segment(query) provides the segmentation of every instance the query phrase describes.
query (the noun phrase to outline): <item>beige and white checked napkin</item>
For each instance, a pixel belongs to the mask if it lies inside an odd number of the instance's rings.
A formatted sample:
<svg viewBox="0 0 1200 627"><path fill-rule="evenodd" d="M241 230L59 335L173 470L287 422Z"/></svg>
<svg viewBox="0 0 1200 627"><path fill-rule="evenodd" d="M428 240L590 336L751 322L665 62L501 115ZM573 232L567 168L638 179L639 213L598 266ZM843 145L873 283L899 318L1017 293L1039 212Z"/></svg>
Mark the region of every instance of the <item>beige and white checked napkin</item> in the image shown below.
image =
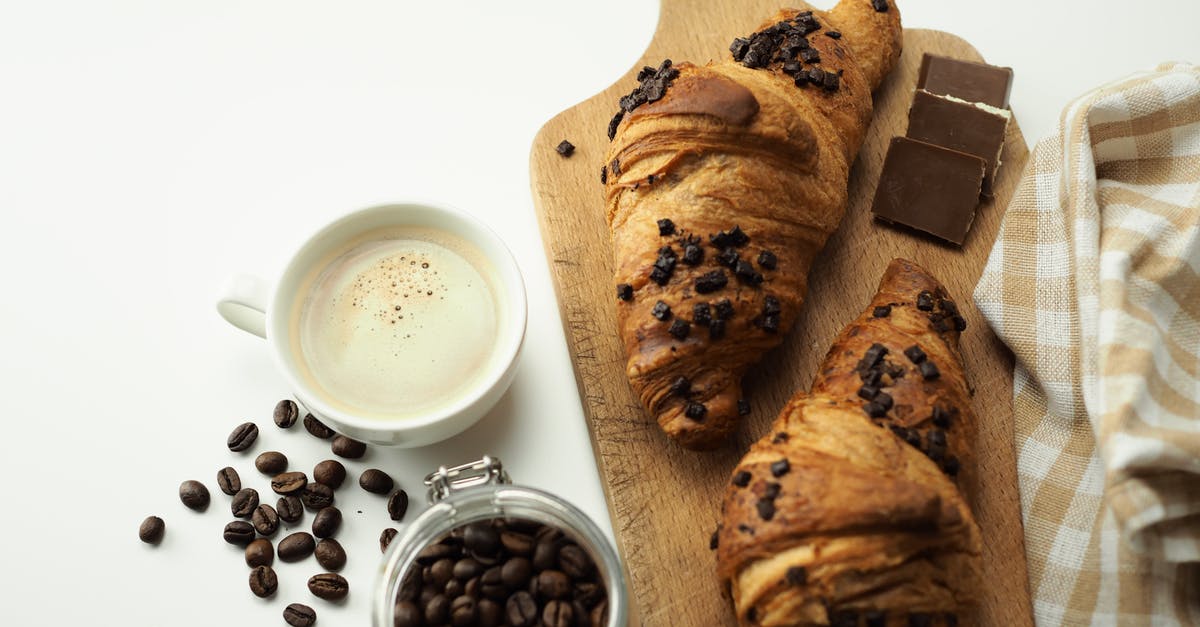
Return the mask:
<svg viewBox="0 0 1200 627"><path fill-rule="evenodd" d="M1099 88L1070 104L1063 113L1058 135L1039 141L1005 217L974 297L981 311L1015 355L1014 389L1015 443L1034 612L1038 627L1061 625L1200 625L1200 67L1176 62Z"/></svg>

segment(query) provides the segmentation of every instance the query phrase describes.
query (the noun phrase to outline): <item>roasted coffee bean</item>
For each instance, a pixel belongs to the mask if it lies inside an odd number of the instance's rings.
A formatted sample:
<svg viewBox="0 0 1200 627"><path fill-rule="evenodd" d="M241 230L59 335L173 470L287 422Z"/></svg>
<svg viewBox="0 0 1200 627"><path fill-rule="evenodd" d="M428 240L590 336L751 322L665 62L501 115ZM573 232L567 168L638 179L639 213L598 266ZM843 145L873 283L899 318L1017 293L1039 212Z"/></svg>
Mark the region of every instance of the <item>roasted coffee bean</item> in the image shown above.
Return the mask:
<svg viewBox="0 0 1200 627"><path fill-rule="evenodd" d="M501 544L505 550L514 555L523 556L528 557L532 555L535 544L533 538L529 535L513 531L506 530L500 533Z"/></svg>
<svg viewBox="0 0 1200 627"><path fill-rule="evenodd" d="M389 475L382 471L377 469L372 468L363 471L359 478L359 484L361 488L369 492L382 495L387 494L391 491L394 486L394 481Z"/></svg>
<svg viewBox="0 0 1200 627"><path fill-rule="evenodd" d="M346 476L346 469L341 463L335 460L324 460L315 466L313 472L313 480L327 486L335 490L341 486Z"/></svg>
<svg viewBox="0 0 1200 627"><path fill-rule="evenodd" d="M479 616L478 608L476 600L467 596L459 596L451 602L450 609L450 618L451 624L455 627L472 627L477 624Z"/></svg>
<svg viewBox="0 0 1200 627"><path fill-rule="evenodd" d="M144 542L150 544L157 544L163 539L165 528L165 524L162 518L155 516L148 516L141 524L139 528L139 538Z"/></svg>
<svg viewBox="0 0 1200 627"><path fill-rule="evenodd" d="M422 607L427 606L432 599L441 593L439 589L431 584L428 584L423 587L418 597L418 602Z"/></svg>
<svg viewBox="0 0 1200 627"><path fill-rule="evenodd" d="M259 455L255 460L255 467L262 473L271 476L277 475L283 472L287 469L288 461L285 455L276 451L267 451Z"/></svg>
<svg viewBox="0 0 1200 627"><path fill-rule="evenodd" d="M315 537L320 538L328 538L335 534L341 523L342 519L342 515L339 509L333 506L324 508L317 512L312 523L312 532Z"/></svg>
<svg viewBox="0 0 1200 627"><path fill-rule="evenodd" d="M243 521L232 521L225 526L223 532L223 538L227 543L236 545L245 546L254 540L256 535L254 529L251 524Z"/></svg>
<svg viewBox="0 0 1200 627"><path fill-rule="evenodd" d="M225 467L218 471L217 476L217 483L220 490L227 495L232 496L241 490L241 485L240 476L234 468L230 467Z"/></svg>
<svg viewBox="0 0 1200 627"><path fill-rule="evenodd" d="M450 600L443 594L437 594L425 605L424 612L424 617L427 625L441 625L447 622L449 618Z"/></svg>
<svg viewBox="0 0 1200 627"><path fill-rule="evenodd" d="M198 511L202 511L207 508L210 501L210 495L208 490L203 484L198 481L192 480L187 480L182 482L179 488L179 496L184 505L191 509Z"/></svg>
<svg viewBox="0 0 1200 627"><path fill-rule="evenodd" d="M478 625L481 627L500 627L504 621L504 611L500 603L487 598L478 600L477 604L478 610Z"/></svg>
<svg viewBox="0 0 1200 627"><path fill-rule="evenodd" d="M443 593L449 598L454 599L461 595L465 594L465 584L457 579L452 579L447 582L443 589Z"/></svg>
<svg viewBox="0 0 1200 627"><path fill-rule="evenodd" d="M455 562L452 569L453 577L458 580L465 581L469 580L482 574L484 570L483 566L476 560L468 557Z"/></svg>
<svg viewBox="0 0 1200 627"><path fill-rule="evenodd" d="M265 566L269 566L273 563L275 555L274 549L270 541L264 538L258 538L249 543L244 550L244 557L247 565L251 567Z"/></svg>
<svg viewBox="0 0 1200 627"><path fill-rule="evenodd" d="M399 521L403 519L407 511L409 499L407 493L402 489L393 493L389 498L387 504L387 510L392 521Z"/></svg>
<svg viewBox="0 0 1200 627"><path fill-rule="evenodd" d="M557 562L558 545L557 541L550 539L544 539L538 542L534 550L532 561L533 566L536 570L540 571L552 569L556 566Z"/></svg>
<svg viewBox="0 0 1200 627"><path fill-rule="evenodd" d="M436 561L430 568L430 576L425 579L431 582L436 586L440 588L444 586L454 575L455 562L448 558Z"/></svg>
<svg viewBox="0 0 1200 627"><path fill-rule="evenodd" d="M590 623L591 627L603 627L608 624L607 599L605 599L593 608L590 615Z"/></svg>
<svg viewBox="0 0 1200 627"><path fill-rule="evenodd" d="M294 523L299 521L303 516L303 505L299 498L294 496L284 496L277 500L276 510L280 519L289 523Z"/></svg>
<svg viewBox="0 0 1200 627"><path fill-rule="evenodd" d="M246 450L253 445L258 435L258 427L253 423L247 422L239 425L231 432L227 439L227 446L231 451L238 452Z"/></svg>
<svg viewBox="0 0 1200 627"><path fill-rule="evenodd" d="M414 602L410 600L399 601L395 606L393 622L394 627L421 627L423 616L422 612Z"/></svg>
<svg viewBox="0 0 1200 627"><path fill-rule="evenodd" d="M519 591L508 598L505 607L508 624L513 627L534 627L538 619L538 606L532 595L525 591Z"/></svg>
<svg viewBox="0 0 1200 627"><path fill-rule="evenodd" d="M540 598L549 599L563 599L568 597L571 591L570 581L567 575L561 571L553 570L545 570L537 574L536 579L537 594Z"/></svg>
<svg viewBox="0 0 1200 627"><path fill-rule="evenodd" d="M293 562L301 560L312 554L315 548L315 541L312 535L306 532L295 532L283 538L278 545L278 555L281 560L287 562Z"/></svg>
<svg viewBox="0 0 1200 627"><path fill-rule="evenodd" d="M606 592L602 586L596 583L590 582L576 583L573 589L572 598L581 603L585 607L589 609L605 598Z"/></svg>
<svg viewBox="0 0 1200 627"><path fill-rule="evenodd" d="M231 502L231 511L233 516L239 518L250 518L259 503L259 496L256 490L249 488L244 488L235 494Z"/></svg>
<svg viewBox="0 0 1200 627"><path fill-rule="evenodd" d="M460 552L459 547L454 545L446 544L446 539L441 542L428 545L418 552L416 561L423 566L428 566L437 561L444 558L455 558L459 556Z"/></svg>
<svg viewBox="0 0 1200 627"><path fill-rule="evenodd" d="M393 528L385 528L380 535L379 542L381 552L386 552L388 547L393 539L398 535L398 531Z"/></svg>
<svg viewBox="0 0 1200 627"><path fill-rule="evenodd" d="M467 526L464 535L464 546L473 553L488 556L494 556L500 548L500 538L497 530L485 523L476 523Z"/></svg>
<svg viewBox="0 0 1200 627"><path fill-rule="evenodd" d="M303 427L312 435L320 439L328 439L334 436L335 432L317 419L313 414L309 413L303 418Z"/></svg>
<svg viewBox="0 0 1200 627"><path fill-rule="evenodd" d="M480 598L481 577L475 577L468 580L464 587L464 593L475 598Z"/></svg>
<svg viewBox="0 0 1200 627"><path fill-rule="evenodd" d="M348 581L340 575L333 573L323 573L312 576L308 581L308 589L316 596L326 600L335 601L343 599L348 595L349 589Z"/></svg>
<svg viewBox="0 0 1200 627"><path fill-rule="evenodd" d="M253 527L260 535L269 537L275 534L279 526L279 518L275 509L268 504L260 504L255 509L252 515L251 520Z"/></svg>
<svg viewBox="0 0 1200 627"><path fill-rule="evenodd" d="M278 402L275 407L273 413L273 420L278 427L286 429L292 427L298 419L298 407L296 403L289 399L285 399Z"/></svg>
<svg viewBox="0 0 1200 627"><path fill-rule="evenodd" d="M265 598L273 595L277 591L278 582L276 574L270 566L260 565L252 569L249 576L249 586L253 594L261 598Z"/></svg>
<svg viewBox="0 0 1200 627"><path fill-rule="evenodd" d="M480 579L480 592L487 597L498 601L503 600L510 590L503 582L502 567L496 566L486 570Z"/></svg>
<svg viewBox="0 0 1200 627"><path fill-rule="evenodd" d="M583 549L576 545L572 544L564 545L559 551L558 556L558 562L559 566L563 572L572 578L579 580L587 578L591 573L594 566L591 559Z"/></svg>
<svg viewBox="0 0 1200 627"><path fill-rule="evenodd" d="M572 627L574 620L573 608L569 602L558 600L552 600L546 604L542 612L542 623L544 627Z"/></svg>
<svg viewBox="0 0 1200 627"><path fill-rule="evenodd" d="M510 559L501 566L501 576L502 582L510 588L514 589L521 588L527 585L533 574L533 568L529 559L522 557L515 557Z"/></svg>
<svg viewBox="0 0 1200 627"><path fill-rule="evenodd" d="M278 474L272 478L271 483L272 490L278 494L285 495L295 495L303 491L308 484L307 476L302 472L296 471L291 471Z"/></svg>
<svg viewBox="0 0 1200 627"><path fill-rule="evenodd" d="M349 459L358 459L364 456L366 449L366 444L342 435L336 435L331 445L332 452L337 456Z"/></svg>
<svg viewBox="0 0 1200 627"><path fill-rule="evenodd" d="M314 554L317 561L323 568L329 571L336 571L340 570L345 566L347 559L347 555L344 549L337 540L330 538L325 538L316 544Z"/></svg>
<svg viewBox="0 0 1200 627"><path fill-rule="evenodd" d="M324 484L314 483L309 483L300 494L300 498L305 507L313 511L317 511L333 505L334 499L333 490Z"/></svg>
<svg viewBox="0 0 1200 627"><path fill-rule="evenodd" d="M315 611L310 607L306 605L297 603L291 603L283 611L283 617L286 623L292 627L311 627L316 623L317 617Z"/></svg>

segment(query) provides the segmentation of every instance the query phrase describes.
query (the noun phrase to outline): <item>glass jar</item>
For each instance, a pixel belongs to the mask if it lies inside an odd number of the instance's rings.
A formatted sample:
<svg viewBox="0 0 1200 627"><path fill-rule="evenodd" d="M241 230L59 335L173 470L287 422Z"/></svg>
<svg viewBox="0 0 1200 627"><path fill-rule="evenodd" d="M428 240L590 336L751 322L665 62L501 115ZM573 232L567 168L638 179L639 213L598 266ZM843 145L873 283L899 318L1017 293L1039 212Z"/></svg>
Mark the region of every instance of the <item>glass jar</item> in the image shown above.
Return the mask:
<svg viewBox="0 0 1200 627"><path fill-rule="evenodd" d="M590 554L605 584L608 606L608 627L624 627L628 621L628 598L624 574L614 547L592 520L576 507L558 497L533 488L512 485L499 459L485 455L481 460L452 468L441 467L425 478L430 507L391 542L386 553L374 595L373 627L393 627L395 602L404 574L415 564L418 553L428 545L439 540L457 528L471 523L501 518L524 519L559 528Z"/></svg>

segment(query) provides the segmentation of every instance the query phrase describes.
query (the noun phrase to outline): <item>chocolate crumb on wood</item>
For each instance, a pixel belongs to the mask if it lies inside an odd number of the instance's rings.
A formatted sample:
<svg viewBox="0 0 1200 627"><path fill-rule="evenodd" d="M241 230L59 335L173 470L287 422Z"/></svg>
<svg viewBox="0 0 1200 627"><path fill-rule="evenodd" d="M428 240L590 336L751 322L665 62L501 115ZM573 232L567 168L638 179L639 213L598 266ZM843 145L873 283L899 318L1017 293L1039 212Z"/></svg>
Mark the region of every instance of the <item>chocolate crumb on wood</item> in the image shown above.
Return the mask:
<svg viewBox="0 0 1200 627"><path fill-rule="evenodd" d="M569 158L575 152L575 147L572 143L565 139L557 145L555 149L558 154L565 158Z"/></svg>

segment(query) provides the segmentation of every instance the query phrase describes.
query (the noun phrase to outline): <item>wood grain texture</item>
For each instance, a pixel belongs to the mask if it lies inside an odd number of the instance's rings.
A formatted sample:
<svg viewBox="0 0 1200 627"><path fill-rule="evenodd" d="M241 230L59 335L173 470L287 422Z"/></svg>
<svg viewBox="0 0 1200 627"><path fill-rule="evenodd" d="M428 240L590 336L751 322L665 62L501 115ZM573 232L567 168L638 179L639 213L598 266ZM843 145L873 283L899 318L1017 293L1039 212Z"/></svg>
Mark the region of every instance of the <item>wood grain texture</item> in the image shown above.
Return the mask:
<svg viewBox="0 0 1200 627"><path fill-rule="evenodd" d="M889 139L905 132L907 111L923 51L979 61L981 56L963 40L937 31L907 30L900 65L877 92L875 117L851 174L848 212L811 271L810 289L803 312L783 345L769 354L746 378L746 394L754 409L730 444L710 454L688 451L669 441L637 401L624 374L625 359L617 334L611 252L599 174L608 140L605 131L619 97L636 86L634 76L641 65L657 65L663 58L700 63L723 56L731 39L748 33L782 6L779 0L664 0L658 29L642 60L612 87L550 120L536 136L531 155L531 185L576 375L620 549L629 573L635 624L671 626L734 625L729 603L718 586L709 538L718 520L722 486L748 445L761 436L790 396L811 385L817 365L839 330L865 307L889 261L899 255L933 271L957 300L970 326L963 336L963 348L978 417L978 465L967 479L975 486L973 503L985 541L983 598L977 623L984 625L1015 626L1032 624L1014 457L1011 415L1012 356L990 331L974 307L971 296L999 226L1002 210L1014 191L1029 152L1015 122L1010 126L995 187L996 199L980 207L976 222L962 249L874 222L868 209ZM553 150L565 138L577 146L574 156L564 159Z"/></svg>

